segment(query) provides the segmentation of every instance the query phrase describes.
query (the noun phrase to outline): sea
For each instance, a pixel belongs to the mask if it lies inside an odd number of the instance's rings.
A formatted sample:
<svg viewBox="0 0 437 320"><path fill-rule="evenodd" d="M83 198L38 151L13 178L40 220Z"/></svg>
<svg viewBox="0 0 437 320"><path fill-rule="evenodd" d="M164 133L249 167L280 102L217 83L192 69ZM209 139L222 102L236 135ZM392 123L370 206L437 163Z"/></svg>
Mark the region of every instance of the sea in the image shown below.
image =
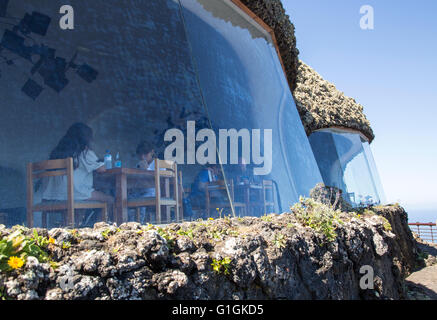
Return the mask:
<svg viewBox="0 0 437 320"><path fill-rule="evenodd" d="M418 222L423 223L430 223L428 222L436 223L437 219L437 208L435 209L410 209L406 208L406 210L408 214L408 222L410 223L414 223Z"/></svg>

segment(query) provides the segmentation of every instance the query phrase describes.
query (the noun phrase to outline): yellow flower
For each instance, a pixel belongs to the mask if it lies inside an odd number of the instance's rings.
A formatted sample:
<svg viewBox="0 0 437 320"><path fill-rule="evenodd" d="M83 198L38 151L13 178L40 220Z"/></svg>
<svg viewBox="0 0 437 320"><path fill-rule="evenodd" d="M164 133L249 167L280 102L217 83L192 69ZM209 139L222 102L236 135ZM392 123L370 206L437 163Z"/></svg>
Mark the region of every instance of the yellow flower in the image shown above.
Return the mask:
<svg viewBox="0 0 437 320"><path fill-rule="evenodd" d="M20 258L13 256L8 260L8 264L11 268L16 269L18 269L22 267L24 263L24 261Z"/></svg>
<svg viewBox="0 0 437 320"><path fill-rule="evenodd" d="M208 219L212 221L215 219L211 217Z"/></svg>
<svg viewBox="0 0 437 320"><path fill-rule="evenodd" d="M51 244L55 244L55 242L56 242L54 238L50 237L49 239L49 243Z"/></svg>

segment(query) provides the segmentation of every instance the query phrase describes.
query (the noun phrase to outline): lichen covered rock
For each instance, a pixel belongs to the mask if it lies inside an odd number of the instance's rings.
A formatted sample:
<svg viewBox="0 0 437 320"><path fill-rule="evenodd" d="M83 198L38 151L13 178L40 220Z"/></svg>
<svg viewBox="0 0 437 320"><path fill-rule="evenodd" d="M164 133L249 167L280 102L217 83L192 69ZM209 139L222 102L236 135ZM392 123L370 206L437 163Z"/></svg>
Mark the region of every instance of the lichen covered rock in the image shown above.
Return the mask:
<svg viewBox="0 0 437 320"><path fill-rule="evenodd" d="M314 70L303 62L299 61L298 66L297 81L296 88L293 93L297 107L307 134L310 135L313 131L324 128L339 127L347 128L356 130L362 133L368 138L370 142L374 139L374 134L369 122L363 112L363 106L359 104L352 98L348 97L337 89L335 85L325 80Z"/></svg>
<svg viewBox="0 0 437 320"><path fill-rule="evenodd" d="M335 211L338 216L332 221L336 236L333 240L299 215L303 213L296 209L289 213L261 217L229 218L170 225L164 228L129 223L118 227L99 223L92 229L68 230L53 229L47 232L55 241L45 248L54 261L41 263L35 257L28 257L26 263L22 268L0 273L0 290L6 298L17 299L190 299L377 299L382 298L397 299L405 297L403 280L412 268L410 258L415 256L414 241L410 243L410 235L404 227L404 218L392 218L404 212L400 207L379 208L382 214L368 213L360 215ZM360 268L366 265L372 266L375 276L375 290L360 290ZM10 235L13 230L2 228L2 236ZM32 234L32 230L22 229L28 237ZM387 228L387 222L391 218L393 228ZM320 203L320 209L333 210Z"/></svg>

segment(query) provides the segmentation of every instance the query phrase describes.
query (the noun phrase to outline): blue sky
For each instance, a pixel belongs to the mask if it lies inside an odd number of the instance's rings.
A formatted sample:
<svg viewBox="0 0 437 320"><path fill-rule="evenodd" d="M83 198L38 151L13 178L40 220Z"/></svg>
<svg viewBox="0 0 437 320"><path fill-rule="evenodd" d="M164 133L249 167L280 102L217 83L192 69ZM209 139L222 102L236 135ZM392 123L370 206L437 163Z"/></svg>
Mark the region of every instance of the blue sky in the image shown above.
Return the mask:
<svg viewBox="0 0 437 320"><path fill-rule="evenodd" d="M390 202L399 202L409 210L435 209L434 221L437 216L437 28L437 0L403 1L386 0L382 1L362 0L283 0L284 6L296 28L297 45L300 51L300 59L312 67L327 80L333 82L337 88L363 105L366 116L370 121L376 136L372 148L385 191ZM374 30L362 30L359 23L361 18L360 9L364 5L370 5L374 8L375 22Z"/></svg>

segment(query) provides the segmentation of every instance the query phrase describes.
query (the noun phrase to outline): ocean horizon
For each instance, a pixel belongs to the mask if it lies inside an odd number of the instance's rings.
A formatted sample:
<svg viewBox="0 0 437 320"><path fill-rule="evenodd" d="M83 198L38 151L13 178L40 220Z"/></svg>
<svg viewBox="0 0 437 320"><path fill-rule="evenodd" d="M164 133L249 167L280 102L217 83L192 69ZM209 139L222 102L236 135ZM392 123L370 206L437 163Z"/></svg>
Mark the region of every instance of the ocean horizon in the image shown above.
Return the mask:
<svg viewBox="0 0 437 320"><path fill-rule="evenodd" d="M406 210L408 214L408 219L409 223L413 223L417 222L424 223L430 223L428 222L436 223L437 217L437 209L413 209L407 210L406 208Z"/></svg>

